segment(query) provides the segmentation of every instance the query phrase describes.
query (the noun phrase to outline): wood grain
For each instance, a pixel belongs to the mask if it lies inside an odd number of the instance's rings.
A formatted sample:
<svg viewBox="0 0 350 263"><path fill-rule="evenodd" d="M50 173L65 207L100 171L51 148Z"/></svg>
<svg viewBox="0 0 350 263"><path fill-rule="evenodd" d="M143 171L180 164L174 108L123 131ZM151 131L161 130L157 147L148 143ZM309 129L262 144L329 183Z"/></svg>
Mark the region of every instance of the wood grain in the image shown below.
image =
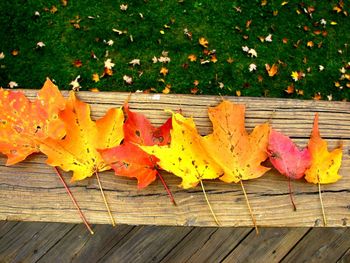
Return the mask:
<svg viewBox="0 0 350 263"><path fill-rule="evenodd" d="M326 262L336 262L339 257L339 255L343 255L349 249L350 245L350 241L349 237L350 233L350 228L331 228L323 229L315 228L311 229L310 233L302 239L286 257L280 262L284 263L291 262L309 262L313 263Z"/></svg>
<svg viewBox="0 0 350 263"><path fill-rule="evenodd" d="M224 258L226 259L221 262L225 263L234 262L256 262L257 258L261 262L271 262L269 263L279 262L309 230L309 228L262 228L258 236L255 232L252 232L230 253Z"/></svg>
<svg viewBox="0 0 350 263"><path fill-rule="evenodd" d="M328 220L328 226L349 226L350 220L350 103L342 102L309 101L278 99L245 98L227 97L231 101L247 104L246 125L248 130L260 123L270 121L273 127L292 137L301 146L306 145L312 126L314 112L320 112L320 127L322 136L328 140L331 148L343 143L344 149L343 163L340 173L344 177L335 184L322 186L324 202ZM200 188L184 190L176 186L181 182L177 177L164 173L165 178L179 205L175 207L171 204L159 180L142 191L137 190L135 180L114 176L112 172L101 173L102 184L118 224L149 225L215 226ZM26 161L11 167L4 167L5 157L0 158L0 220L37 221L80 223L80 219L58 178L51 167L45 165L45 157L41 155L32 155ZM244 183L257 219L258 226L322 226L322 215L316 186L300 181L293 183L298 211L293 213L289 200L287 180L272 170L262 178ZM182 110L185 116L193 116L201 134L206 134L212 130L207 115L207 107L216 105L223 99L212 96L167 95L151 94L132 94L130 100L131 109L145 114L155 124L160 124L169 116L163 109ZM209 198L222 226L253 226L239 185L225 183L218 181L206 181L205 185ZM109 220L94 177L78 183L70 184L71 189L90 223L108 224ZM120 107L129 94L112 92L102 93L81 92L78 96L83 100L91 104L93 118L101 117L109 107ZM35 91L25 90L26 95L35 97ZM68 182L71 173L63 173Z"/></svg>

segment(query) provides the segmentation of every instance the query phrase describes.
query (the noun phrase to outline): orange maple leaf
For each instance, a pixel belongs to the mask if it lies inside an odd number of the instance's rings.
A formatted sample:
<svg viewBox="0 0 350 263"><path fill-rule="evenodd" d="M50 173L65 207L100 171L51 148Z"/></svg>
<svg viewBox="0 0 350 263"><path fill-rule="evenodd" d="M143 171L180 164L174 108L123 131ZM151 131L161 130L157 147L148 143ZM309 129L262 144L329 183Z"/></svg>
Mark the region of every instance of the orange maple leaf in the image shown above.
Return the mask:
<svg viewBox="0 0 350 263"><path fill-rule="evenodd" d="M19 162L23 160L29 155L39 151L38 139L42 140L48 137L59 139L63 137L65 133L65 129L62 121L58 119L58 114L65 106L65 100L55 85L48 79L47 79L42 88L37 95L37 99L32 102L21 92L17 92L0 89L0 106L2 110L0 112L0 151L8 157L6 165L11 165Z"/></svg>
<svg viewBox="0 0 350 263"><path fill-rule="evenodd" d="M195 62L197 59L196 55L192 54L190 54L189 56L188 54L188 58L191 62Z"/></svg>
<svg viewBox="0 0 350 263"><path fill-rule="evenodd" d="M310 139L308 144L308 148L311 154L312 159L312 163L310 168L305 172L305 178L308 182L316 184L318 183L323 184L333 183L337 181L342 177L337 173L340 168L342 159L342 147L335 149L331 152L328 151L328 145L326 141L321 138L319 130L318 121L318 114L316 113L314 121L314 124Z"/></svg>
<svg viewBox="0 0 350 263"><path fill-rule="evenodd" d="M265 64L265 67L267 72L270 77L272 77L276 75L278 71L278 66L275 64L274 63L271 67L269 64Z"/></svg>
<svg viewBox="0 0 350 263"><path fill-rule="evenodd" d="M110 148L119 145L123 138L123 126L124 116L121 108L118 109L114 108L109 110L105 116L95 122L90 119L90 110L89 105L77 99L74 92L71 91L65 109L59 114L60 118L65 124L67 131L65 138L61 140L48 138L40 142L40 149L48 158L47 163L52 166L59 166L65 171L73 171L72 181L82 180L93 175L97 172L99 172L111 169L103 160L97 149L101 149Z"/></svg>
<svg viewBox="0 0 350 263"><path fill-rule="evenodd" d="M215 107L210 107L208 111L210 120L213 124L213 133L203 138L203 144L206 150L216 162L223 170L225 174L219 179L229 183L233 182L237 183L242 180L247 180L260 177L270 169L260 164L267 159L267 148L270 129L269 125L266 123L255 127L251 134L246 133L244 119L245 109L245 105L237 105L224 100L221 104Z"/></svg>

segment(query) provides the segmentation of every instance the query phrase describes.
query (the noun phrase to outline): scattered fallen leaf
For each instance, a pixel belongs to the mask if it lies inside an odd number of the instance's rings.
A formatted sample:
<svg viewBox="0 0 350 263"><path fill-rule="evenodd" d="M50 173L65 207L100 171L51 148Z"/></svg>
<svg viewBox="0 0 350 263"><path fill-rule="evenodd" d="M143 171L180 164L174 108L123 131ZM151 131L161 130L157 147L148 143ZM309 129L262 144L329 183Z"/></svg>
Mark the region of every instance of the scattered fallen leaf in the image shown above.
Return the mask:
<svg viewBox="0 0 350 263"><path fill-rule="evenodd" d="M234 59L230 57L227 59L227 63L232 64L234 61Z"/></svg>
<svg viewBox="0 0 350 263"><path fill-rule="evenodd" d="M209 43L207 39L203 37L202 37L200 38L199 39L199 44L205 48L208 48L208 45Z"/></svg>
<svg viewBox="0 0 350 263"><path fill-rule="evenodd" d="M19 50L15 50L17 49L13 50L12 49L11 54L12 56L16 56L19 55Z"/></svg>
<svg viewBox="0 0 350 263"><path fill-rule="evenodd" d="M76 67L78 68L82 67L83 64L81 60L77 59L78 60L74 60L73 64L75 68Z"/></svg>
<svg viewBox="0 0 350 263"><path fill-rule="evenodd" d="M120 6L120 10L125 11L128 9L128 5L126 4L121 4Z"/></svg>
<svg viewBox="0 0 350 263"><path fill-rule="evenodd" d="M293 94L295 90L295 88L293 84L290 84L285 91L287 94Z"/></svg>
<svg viewBox="0 0 350 263"><path fill-rule="evenodd" d="M36 46L38 48L42 48L46 46L44 42L41 41L37 43Z"/></svg>
<svg viewBox="0 0 350 263"><path fill-rule="evenodd" d="M218 60L216 56L216 54L212 54L210 60L211 62L216 63Z"/></svg>
<svg viewBox="0 0 350 263"><path fill-rule="evenodd" d="M278 66L275 64L273 64L270 68L270 65L269 64L265 64L265 68L269 76L272 77L276 75L278 71Z"/></svg>
<svg viewBox="0 0 350 263"><path fill-rule="evenodd" d="M168 69L164 67L162 67L160 71L160 75L161 73L164 77L165 76L168 74Z"/></svg>
<svg viewBox="0 0 350 263"><path fill-rule="evenodd" d="M95 82L99 82L100 80L100 78L98 74L97 73L93 73L95 74L92 74L92 80Z"/></svg>
<svg viewBox="0 0 350 263"><path fill-rule="evenodd" d="M252 63L249 65L249 71L251 72L256 71L257 67L256 64Z"/></svg>
<svg viewBox="0 0 350 263"><path fill-rule="evenodd" d="M79 91L80 87L81 88L80 84L78 80L80 79L80 75L79 75L72 81L71 81L69 85L73 86L72 87L72 90L75 91Z"/></svg>
<svg viewBox="0 0 350 263"><path fill-rule="evenodd" d="M134 59L130 61L129 64L131 64L133 66L140 65L140 59Z"/></svg>
<svg viewBox="0 0 350 263"><path fill-rule="evenodd" d="M322 97L320 92L316 92L318 93L315 93L313 99L316 100L320 100Z"/></svg>
<svg viewBox="0 0 350 263"><path fill-rule="evenodd" d="M50 9L50 11L53 15L54 14L58 11L57 7L53 5Z"/></svg>
<svg viewBox="0 0 350 263"><path fill-rule="evenodd" d="M110 58L108 59L104 62L104 67L111 70L115 65L116 64L112 63L112 61Z"/></svg>
<svg viewBox="0 0 350 263"><path fill-rule="evenodd" d="M18 83L14 81L11 81L8 83L8 87L12 89L16 87L18 87Z"/></svg>
<svg viewBox="0 0 350 263"><path fill-rule="evenodd" d="M314 45L313 41L308 41L307 43L307 47L308 47L312 48Z"/></svg>
<svg viewBox="0 0 350 263"><path fill-rule="evenodd" d="M131 85L133 82L133 80L131 76L125 75L123 76L123 80L124 80L126 84Z"/></svg>
<svg viewBox="0 0 350 263"><path fill-rule="evenodd" d="M192 54L191 53L188 57L188 58L191 62L195 62L197 59L196 55Z"/></svg>
<svg viewBox="0 0 350 263"><path fill-rule="evenodd" d="M168 83L162 91L163 94L169 94L171 90L171 85L169 84Z"/></svg>

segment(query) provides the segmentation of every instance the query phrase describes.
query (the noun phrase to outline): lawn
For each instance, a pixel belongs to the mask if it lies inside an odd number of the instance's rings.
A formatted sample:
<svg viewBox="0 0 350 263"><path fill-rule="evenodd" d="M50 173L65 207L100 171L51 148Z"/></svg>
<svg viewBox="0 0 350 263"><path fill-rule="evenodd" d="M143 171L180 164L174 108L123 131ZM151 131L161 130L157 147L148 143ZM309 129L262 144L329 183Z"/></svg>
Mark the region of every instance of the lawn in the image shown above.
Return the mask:
<svg viewBox="0 0 350 263"><path fill-rule="evenodd" d="M214 1L210 0L192 1L185 0L163 1L140 0L128 1L107 0L95 1L16 0L12 1L0 1L0 30L2 38L0 45L0 87L40 88L47 76L54 80L61 89L79 88L85 90L180 93L299 98L303 99L350 100L350 23L349 19L350 5L348 1L253 1Z"/></svg>

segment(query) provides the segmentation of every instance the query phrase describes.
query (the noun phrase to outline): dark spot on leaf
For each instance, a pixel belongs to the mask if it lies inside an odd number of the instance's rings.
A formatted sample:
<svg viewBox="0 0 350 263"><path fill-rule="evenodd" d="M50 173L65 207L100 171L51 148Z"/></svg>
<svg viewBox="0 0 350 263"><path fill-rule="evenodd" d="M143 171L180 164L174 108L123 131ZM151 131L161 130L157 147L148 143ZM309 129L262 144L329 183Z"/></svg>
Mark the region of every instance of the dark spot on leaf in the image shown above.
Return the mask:
<svg viewBox="0 0 350 263"><path fill-rule="evenodd" d="M180 163L182 160L182 158L179 157L178 160Z"/></svg>
<svg viewBox="0 0 350 263"><path fill-rule="evenodd" d="M89 148L86 148L87 153L91 153L90 152Z"/></svg>
<svg viewBox="0 0 350 263"><path fill-rule="evenodd" d="M141 135L140 131L138 130L135 131L136 136L140 137Z"/></svg>

